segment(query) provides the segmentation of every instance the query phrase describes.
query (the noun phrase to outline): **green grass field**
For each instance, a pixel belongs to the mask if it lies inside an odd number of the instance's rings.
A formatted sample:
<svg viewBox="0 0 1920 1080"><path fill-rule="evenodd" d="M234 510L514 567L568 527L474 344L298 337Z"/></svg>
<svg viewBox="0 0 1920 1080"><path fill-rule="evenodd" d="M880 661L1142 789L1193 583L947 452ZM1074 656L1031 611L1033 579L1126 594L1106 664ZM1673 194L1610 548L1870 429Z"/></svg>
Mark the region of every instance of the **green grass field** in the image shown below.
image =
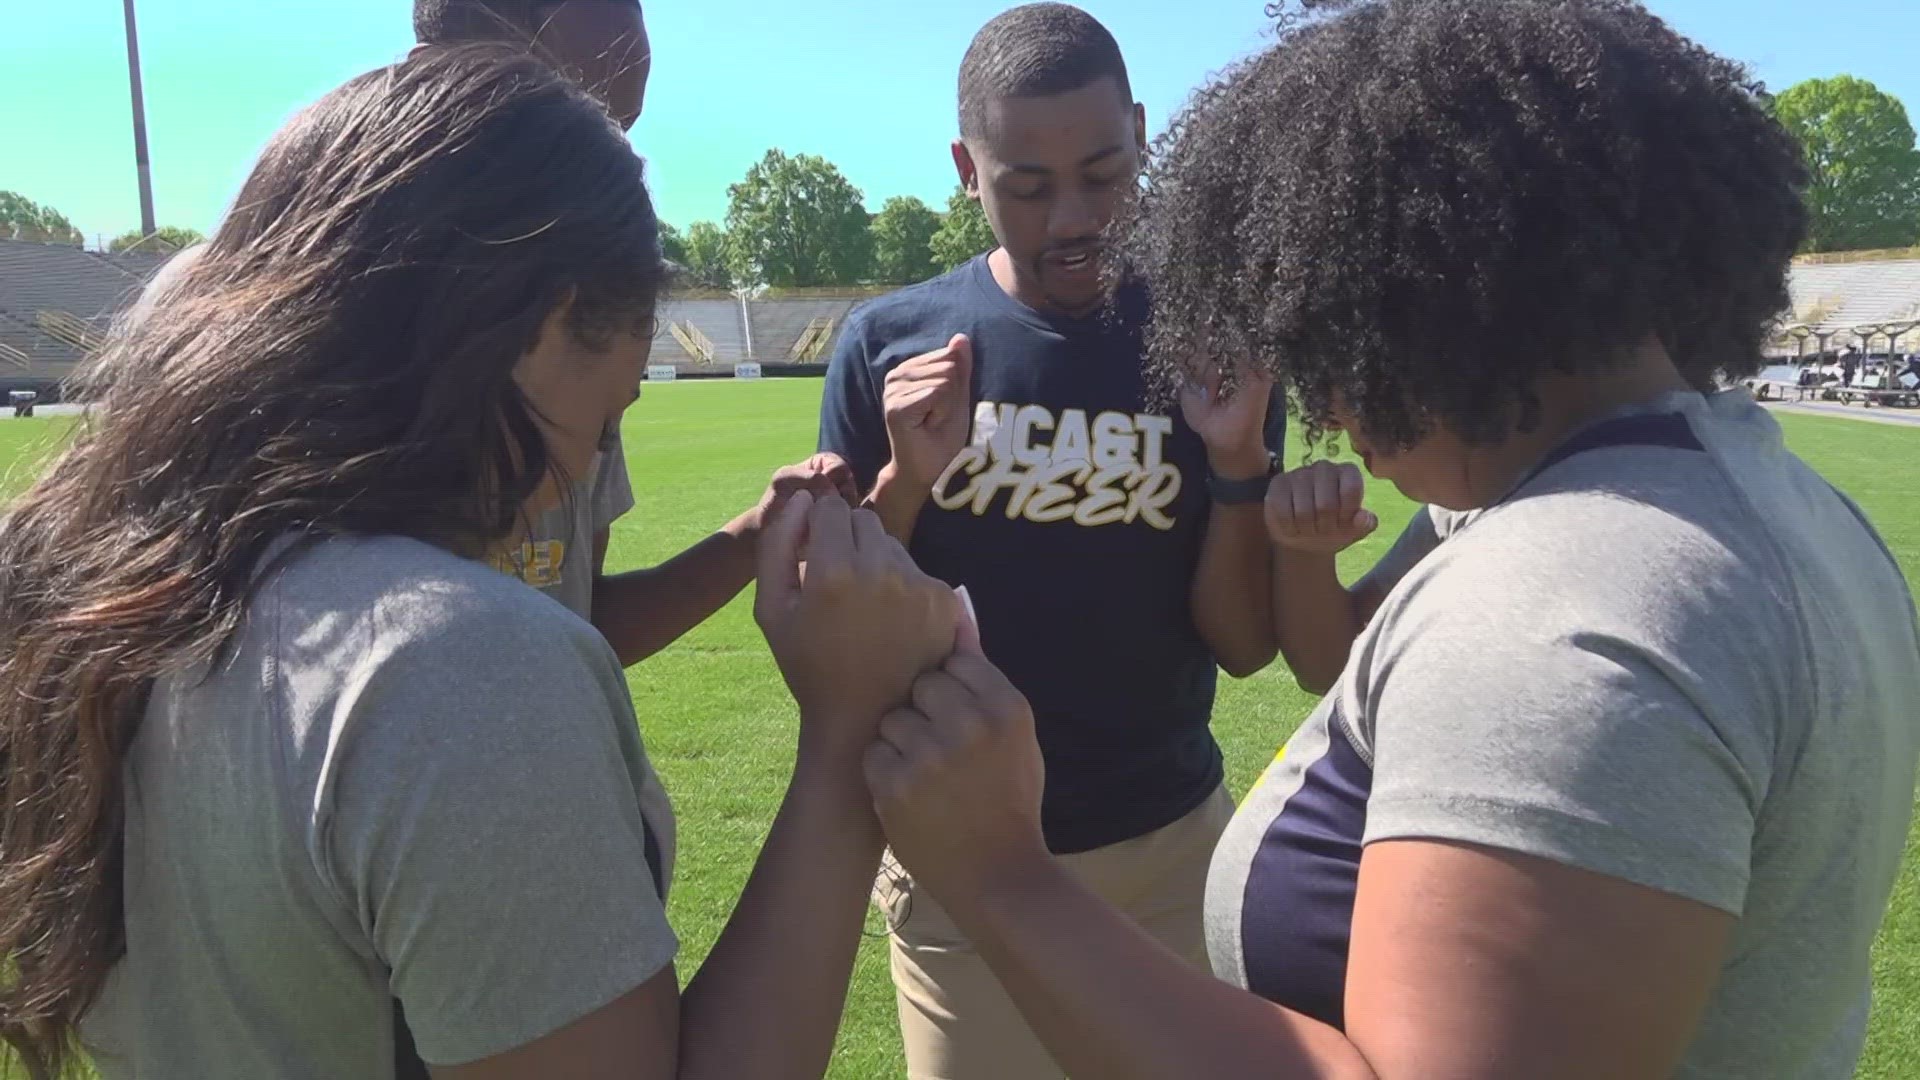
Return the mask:
<svg viewBox="0 0 1920 1080"><path fill-rule="evenodd" d="M794 721L778 675L752 623L748 596L629 676L645 740L675 800L681 823L680 857L670 915L684 942L681 971L693 972L725 922L781 795L792 750ZM772 469L812 452L820 383L812 381L650 386L626 422L625 435L638 506L616 529L609 565L616 570L655 563L700 538L756 499ZM1783 416L1792 446L1864 506L1895 551L1910 582L1920 581L1920 507L1912 472L1920 456L1920 430L1820 418ZM1908 859L1875 957L1878 988L1871 1041L1859 1076L1883 1080L1920 1076L1920 860ZM1243 792L1313 704L1277 667L1244 682L1223 681L1215 721L1235 793ZM831 1076L843 1080L903 1075L884 945L877 937L863 946ZM0 421L0 495L20 487L66 420ZM1349 570L1362 569L1382 553L1413 507L1386 485L1373 484L1368 499L1384 522L1375 539L1347 554Z"/></svg>

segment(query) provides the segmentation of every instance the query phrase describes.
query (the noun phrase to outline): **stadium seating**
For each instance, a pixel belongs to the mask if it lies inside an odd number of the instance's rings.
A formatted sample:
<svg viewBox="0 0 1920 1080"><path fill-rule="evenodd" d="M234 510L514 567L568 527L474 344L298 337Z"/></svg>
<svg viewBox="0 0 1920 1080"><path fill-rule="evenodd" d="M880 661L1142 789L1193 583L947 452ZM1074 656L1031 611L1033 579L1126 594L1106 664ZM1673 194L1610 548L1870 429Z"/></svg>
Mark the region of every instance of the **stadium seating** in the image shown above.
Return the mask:
<svg viewBox="0 0 1920 1080"><path fill-rule="evenodd" d="M79 357L73 348L42 332L31 321L21 320L5 311L0 311L0 390L49 388L70 375Z"/></svg>
<svg viewBox="0 0 1920 1080"><path fill-rule="evenodd" d="M88 353L100 345L113 320L136 295L145 280L165 260L151 255L106 255L66 245L0 240L0 390L29 389L52 394Z"/></svg>
<svg viewBox="0 0 1920 1080"><path fill-rule="evenodd" d="M671 331L675 325L698 333L687 336L712 348L711 363L730 365L748 359L747 334L742 318L740 300L729 299L670 299L662 304L657 316L661 332L655 338L654 363L708 363L708 358L693 355Z"/></svg>
<svg viewBox="0 0 1920 1080"><path fill-rule="evenodd" d="M1907 324L1920 324L1920 258L1826 263L1808 260L1796 265L1790 283L1793 311L1786 317L1791 338L1834 339L1836 346L1856 341L1861 331L1871 332L1883 327L1896 330Z"/></svg>
<svg viewBox="0 0 1920 1080"><path fill-rule="evenodd" d="M62 245L0 240L0 389L54 390L88 351L99 346L115 318L166 258L149 252L99 253ZM653 347L653 363L674 365L687 374L721 374L747 359L773 365L825 361L851 310L876 290L787 290L743 303L736 297L713 293L672 296L661 305ZM1804 259L1795 264L1791 280L1792 311L1782 313L1782 328L1770 351L1782 357L1859 345L1864 334L1874 335L1869 352L1887 350L1886 331L1915 327L1901 338L1897 350L1920 351L1920 258L1910 253L1869 253Z"/></svg>
<svg viewBox="0 0 1920 1080"><path fill-rule="evenodd" d="M747 301L744 311L738 298L671 298L661 305L653 348L653 361L697 368L712 366L728 367L749 360L771 363L823 361L846 314L864 297L844 293L838 296L779 296ZM796 345L808 345L805 356L796 354Z"/></svg>
<svg viewBox="0 0 1920 1080"><path fill-rule="evenodd" d="M69 246L0 240L0 309L30 319L41 310L64 311L88 323L104 326L138 291L146 276L110 257Z"/></svg>
<svg viewBox="0 0 1920 1080"><path fill-rule="evenodd" d="M778 362L822 360L829 354L833 337L849 312L859 301L851 298L803 298L764 300L750 305L756 357ZM811 356L796 356L794 350L810 326L816 328L809 344L827 346Z"/></svg>
<svg viewBox="0 0 1920 1080"><path fill-rule="evenodd" d="M120 253L100 253L104 259L139 277L144 281L152 276L172 255L148 251L129 251Z"/></svg>

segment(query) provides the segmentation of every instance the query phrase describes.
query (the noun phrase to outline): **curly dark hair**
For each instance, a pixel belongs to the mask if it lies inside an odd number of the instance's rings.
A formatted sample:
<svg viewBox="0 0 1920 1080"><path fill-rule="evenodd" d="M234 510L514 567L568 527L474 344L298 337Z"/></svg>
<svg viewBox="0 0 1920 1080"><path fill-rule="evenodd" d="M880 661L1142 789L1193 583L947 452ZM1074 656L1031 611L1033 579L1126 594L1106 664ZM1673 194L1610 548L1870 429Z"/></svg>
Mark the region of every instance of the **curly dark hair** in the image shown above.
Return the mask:
<svg viewBox="0 0 1920 1080"><path fill-rule="evenodd" d="M1374 442L1406 448L1439 425L1472 444L1494 444L1535 422L1533 387L1543 375L1597 373L1621 362L1652 333L1696 387L1756 371L1769 323L1788 306L1786 269L1806 230L1804 159L1742 67L1689 42L1632 0L1309 0L1299 9L1269 8L1281 20L1277 43L1202 86L1157 145L1142 194L1117 238L1124 265L1153 283L1156 313L1148 335L1149 363L1164 390L1199 356L1222 364L1229 383L1251 366L1267 371L1292 393L1311 440L1331 432L1333 402L1342 400Z"/></svg>

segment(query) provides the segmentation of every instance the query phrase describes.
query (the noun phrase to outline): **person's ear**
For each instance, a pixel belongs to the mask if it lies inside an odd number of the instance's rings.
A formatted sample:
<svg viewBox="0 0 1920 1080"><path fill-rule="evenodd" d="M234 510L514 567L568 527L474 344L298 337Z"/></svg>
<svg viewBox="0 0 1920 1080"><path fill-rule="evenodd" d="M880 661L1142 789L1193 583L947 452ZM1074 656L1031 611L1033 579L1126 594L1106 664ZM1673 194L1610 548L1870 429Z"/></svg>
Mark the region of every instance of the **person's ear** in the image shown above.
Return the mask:
<svg viewBox="0 0 1920 1080"><path fill-rule="evenodd" d="M980 189L978 169L971 153L963 140L957 139L950 146L960 185L969 196L977 200L980 196Z"/></svg>
<svg viewBox="0 0 1920 1080"><path fill-rule="evenodd" d="M1148 150L1147 127L1144 105L1136 102L1133 108L1135 131L1137 146L1143 158Z"/></svg>
<svg viewBox="0 0 1920 1080"><path fill-rule="evenodd" d="M422 42L418 42L409 50L408 55L409 59L416 56L431 47L428 43Z"/></svg>

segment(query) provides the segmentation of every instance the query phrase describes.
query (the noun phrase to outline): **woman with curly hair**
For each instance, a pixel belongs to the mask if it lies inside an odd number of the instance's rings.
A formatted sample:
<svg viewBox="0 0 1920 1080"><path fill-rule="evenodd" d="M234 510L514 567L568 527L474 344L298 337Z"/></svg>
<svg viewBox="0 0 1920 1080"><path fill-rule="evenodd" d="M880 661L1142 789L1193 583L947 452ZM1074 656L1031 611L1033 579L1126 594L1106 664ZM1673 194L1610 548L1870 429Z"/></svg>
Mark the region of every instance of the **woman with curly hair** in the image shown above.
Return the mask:
<svg viewBox="0 0 1920 1080"><path fill-rule="evenodd" d="M1066 1072L1085 1077L1848 1077L1862 1048L1870 994L1870 946L1894 881L1913 807L1920 659L1912 598L1897 565L1861 513L1784 447L1778 426L1727 378L1751 371L1804 227L1802 161L1740 68L1697 47L1629 0L1366 0L1291 17L1277 44L1201 90L1158 155L1129 250L1156 290L1150 355L1171 382L1204 364L1275 377L1315 434L1345 433L1370 470L1433 509L1368 612L1338 590L1329 553L1369 526L1357 502L1284 478L1274 484L1281 603L1317 585L1341 665L1334 688L1246 799L1212 863L1207 917L1216 981L1183 968L1059 869L1034 824L1041 776L1025 704L989 666L960 661L918 683L913 710L888 717L866 767L892 847L974 940Z"/></svg>

